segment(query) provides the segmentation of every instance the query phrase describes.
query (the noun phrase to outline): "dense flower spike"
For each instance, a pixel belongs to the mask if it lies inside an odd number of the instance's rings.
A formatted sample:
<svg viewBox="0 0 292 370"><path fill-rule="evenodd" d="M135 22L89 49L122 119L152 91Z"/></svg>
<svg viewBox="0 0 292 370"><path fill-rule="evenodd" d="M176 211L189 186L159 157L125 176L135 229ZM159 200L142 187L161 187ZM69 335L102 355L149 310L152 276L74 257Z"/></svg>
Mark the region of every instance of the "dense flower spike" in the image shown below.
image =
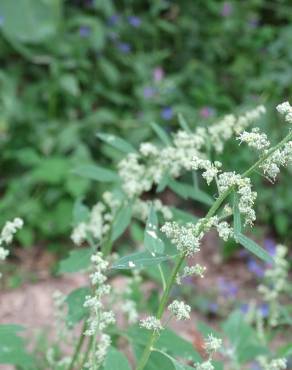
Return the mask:
<svg viewBox="0 0 292 370"><path fill-rule="evenodd" d="M238 140L240 140L240 143L244 142L248 144L249 146L254 148L260 151L269 147L270 143L268 139L267 140L267 135L263 133L260 133L259 128L253 128L251 132L247 132L245 131L241 133L237 139Z"/></svg>
<svg viewBox="0 0 292 370"><path fill-rule="evenodd" d="M282 370L287 369L287 360L283 358L275 359L269 362L264 358L260 358L259 360L261 367L262 365L263 370Z"/></svg>
<svg viewBox="0 0 292 370"><path fill-rule="evenodd" d="M173 314L174 314L178 321L179 320L185 320L190 319L190 317L191 307L182 301L175 300L168 306L168 310Z"/></svg>
<svg viewBox="0 0 292 370"><path fill-rule="evenodd" d="M207 338L205 340L205 349L208 354L211 355L216 352L221 348L222 344L222 340L219 338L214 337L212 334L209 334Z"/></svg>

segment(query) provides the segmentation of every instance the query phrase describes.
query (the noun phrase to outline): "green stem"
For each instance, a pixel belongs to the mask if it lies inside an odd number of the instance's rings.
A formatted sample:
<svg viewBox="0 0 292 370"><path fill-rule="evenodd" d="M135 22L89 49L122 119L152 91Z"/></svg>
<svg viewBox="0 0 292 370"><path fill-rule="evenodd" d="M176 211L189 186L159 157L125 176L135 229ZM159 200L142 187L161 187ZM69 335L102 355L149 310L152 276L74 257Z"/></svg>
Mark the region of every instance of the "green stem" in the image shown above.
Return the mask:
<svg viewBox="0 0 292 370"><path fill-rule="evenodd" d="M67 370L73 370L75 361L76 361L78 357L83 344L85 338L84 333L87 327L87 320L85 317L84 322L83 327L82 327L78 342L77 342L73 356L69 366Z"/></svg>
<svg viewBox="0 0 292 370"><path fill-rule="evenodd" d="M160 320L162 316L169 298L170 293L178 272L186 256L185 254L182 254L177 261L175 265L171 275L168 281L160 302L157 313L156 317ZM213 204L209 210L196 235L199 236L208 220L215 214L224 201L230 194L233 190L235 186L231 186L219 196ZM147 363L154 345L160 334L156 331L153 331L149 338L148 342L140 359L137 365L136 370L143 370ZM292 138L292 130L282 141L273 147L269 150L253 165L246 171L240 176L246 177L256 169L272 154Z"/></svg>

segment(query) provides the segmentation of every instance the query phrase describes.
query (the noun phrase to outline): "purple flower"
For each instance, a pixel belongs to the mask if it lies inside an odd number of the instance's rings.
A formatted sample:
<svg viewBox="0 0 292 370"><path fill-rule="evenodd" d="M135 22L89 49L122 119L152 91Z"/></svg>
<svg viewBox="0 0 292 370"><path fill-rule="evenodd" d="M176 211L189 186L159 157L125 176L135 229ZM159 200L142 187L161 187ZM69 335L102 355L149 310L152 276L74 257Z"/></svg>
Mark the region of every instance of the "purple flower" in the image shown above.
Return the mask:
<svg viewBox="0 0 292 370"><path fill-rule="evenodd" d="M171 107L167 106L167 107L162 108L161 112L161 116L164 120L168 120L172 119L173 115L173 109Z"/></svg>
<svg viewBox="0 0 292 370"><path fill-rule="evenodd" d="M91 32L91 28L88 26L81 26L79 29L79 35L84 38L85 38L89 36Z"/></svg>
<svg viewBox="0 0 292 370"><path fill-rule="evenodd" d="M264 318L268 317L269 313L269 305L266 303L261 304L258 308L260 313L263 318Z"/></svg>
<svg viewBox="0 0 292 370"><path fill-rule="evenodd" d="M248 270L256 275L257 277L262 278L264 275L265 271L263 267L259 264L258 265L257 261L251 258L250 258L247 264Z"/></svg>
<svg viewBox="0 0 292 370"><path fill-rule="evenodd" d="M232 5L230 2L224 2L223 5L221 12L221 14L223 17L227 17L231 14L233 10Z"/></svg>
<svg viewBox="0 0 292 370"><path fill-rule="evenodd" d="M153 71L153 78L155 82L160 82L164 77L164 71L162 67L156 67Z"/></svg>
<svg viewBox="0 0 292 370"><path fill-rule="evenodd" d="M275 256L276 252L276 244L274 240L270 238L266 238L264 241L264 246L265 248L271 256Z"/></svg>
<svg viewBox="0 0 292 370"><path fill-rule="evenodd" d="M128 19L129 24L135 28L136 28L140 27L141 23L141 19L139 17L135 16L129 16Z"/></svg>
<svg viewBox="0 0 292 370"><path fill-rule="evenodd" d="M204 118L208 118L214 115L214 109L210 107L206 106L200 109L200 116Z"/></svg>
<svg viewBox="0 0 292 370"><path fill-rule="evenodd" d="M115 26L119 23L120 19L120 15L116 14L112 15L107 21L107 24L110 26Z"/></svg>
<svg viewBox="0 0 292 370"><path fill-rule="evenodd" d="M156 89L155 88L150 86L146 86L143 91L143 94L146 99L152 98L156 93Z"/></svg>
<svg viewBox="0 0 292 370"><path fill-rule="evenodd" d="M119 42L117 45L118 49L124 54L127 54L131 52L131 45L127 43L123 42Z"/></svg>
<svg viewBox="0 0 292 370"><path fill-rule="evenodd" d="M219 308L217 303L215 302L210 302L208 306L209 311L212 313L217 313Z"/></svg>
<svg viewBox="0 0 292 370"><path fill-rule="evenodd" d="M225 298L235 298L238 292L238 288L237 285L233 282L229 282L224 278L219 278L218 281L219 289Z"/></svg>

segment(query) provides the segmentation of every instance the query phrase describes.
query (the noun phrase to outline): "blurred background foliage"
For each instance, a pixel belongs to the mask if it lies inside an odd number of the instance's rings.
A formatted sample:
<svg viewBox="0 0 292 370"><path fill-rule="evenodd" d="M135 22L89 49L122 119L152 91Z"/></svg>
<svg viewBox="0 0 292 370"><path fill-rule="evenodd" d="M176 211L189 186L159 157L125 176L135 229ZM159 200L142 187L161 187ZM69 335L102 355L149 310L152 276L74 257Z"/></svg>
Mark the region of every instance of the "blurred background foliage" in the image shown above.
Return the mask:
<svg viewBox="0 0 292 370"><path fill-rule="evenodd" d="M113 133L125 138L135 145L154 136L150 123L155 122L169 131L178 129L177 113L182 113L193 128L198 124L206 125L226 113L264 103L269 110L262 126L275 140L283 135L283 125L273 112L276 104L292 97L292 5L290 0L257 0L235 1L203 0L156 1L70 0L16 0L0 0L0 47L1 53L0 90L0 131L1 167L0 190L0 225L15 215L25 218L26 226L19 235L20 242L27 246L45 239L52 243L68 237L71 226L73 203L84 196L89 203L95 201L103 189L98 184L76 176L71 171L80 164L100 163L110 167L120 156L97 139L96 132ZM291 185L288 174L283 173L279 181L279 186L273 187L261 177L257 178L259 198L259 224L268 223L271 233L277 233L282 239L291 236ZM252 160L254 154L242 147L240 156L233 156L234 144L230 143L221 158L227 168L241 170Z"/></svg>

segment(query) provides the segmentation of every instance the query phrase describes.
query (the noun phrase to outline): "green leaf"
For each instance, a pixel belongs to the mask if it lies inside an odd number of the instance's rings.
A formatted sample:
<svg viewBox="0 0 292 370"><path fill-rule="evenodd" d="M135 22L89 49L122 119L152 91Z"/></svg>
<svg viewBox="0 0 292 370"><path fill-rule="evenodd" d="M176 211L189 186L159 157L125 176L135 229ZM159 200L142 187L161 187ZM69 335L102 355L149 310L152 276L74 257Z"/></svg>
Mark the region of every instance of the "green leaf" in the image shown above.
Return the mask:
<svg viewBox="0 0 292 370"><path fill-rule="evenodd" d="M124 354L113 347L110 347L110 348L105 359L103 369L106 370L131 370L131 368L128 360Z"/></svg>
<svg viewBox="0 0 292 370"><path fill-rule="evenodd" d="M170 146L172 144L171 141L171 140L167 134L160 126L153 122L150 124L152 128L160 139L166 146Z"/></svg>
<svg viewBox="0 0 292 370"><path fill-rule="evenodd" d="M103 167L96 165L86 164L88 165L83 165L78 167L73 170L73 173L80 176L101 182L115 182L119 180L119 178L118 174L111 170L109 170Z"/></svg>
<svg viewBox="0 0 292 370"><path fill-rule="evenodd" d="M145 252L138 252L122 257L113 264L112 267L114 269L140 269L145 267L159 264L162 262L166 261L175 257L175 255L170 256L162 255L154 255L154 256L147 251L143 251Z"/></svg>
<svg viewBox="0 0 292 370"><path fill-rule="evenodd" d="M192 186L188 184L184 183L181 183L171 179L168 184L169 188L179 195L184 199L192 199L200 202L210 206L212 205L214 201L213 200L210 196L201 190L200 189L196 189Z"/></svg>
<svg viewBox="0 0 292 370"><path fill-rule="evenodd" d="M0 325L0 363L5 364L11 364L19 366L23 368L33 367L33 360L31 356L27 352L24 345L24 339L18 336L18 332L22 331L24 329L22 326L9 324Z"/></svg>
<svg viewBox="0 0 292 370"><path fill-rule="evenodd" d="M88 308L83 306L85 299L85 297L90 294L90 289L87 287L82 287L72 291L66 298L66 302L68 306L67 322L70 326L74 325L80 321L84 318L85 318L88 312Z"/></svg>
<svg viewBox="0 0 292 370"><path fill-rule="evenodd" d="M191 133L192 132L188 124L185 119L181 113L178 113L178 120L180 125L183 130L189 133Z"/></svg>
<svg viewBox="0 0 292 370"><path fill-rule="evenodd" d="M79 223L87 221L89 217L90 213L90 211L88 207L82 203L81 199L77 199L74 204L73 211L73 223L74 225L78 225Z"/></svg>
<svg viewBox="0 0 292 370"><path fill-rule="evenodd" d="M234 349L236 358L240 363L244 363L249 361L255 358L259 355L267 353L267 349L259 345L260 341L254 329L246 323L242 314L238 311L234 311L222 325L223 329Z"/></svg>
<svg viewBox="0 0 292 370"><path fill-rule="evenodd" d="M93 248L83 248L79 249L70 251L69 256L65 259L62 260L59 264L58 272L61 273L71 273L76 272L87 269L89 267L90 263L90 259L93 252Z"/></svg>
<svg viewBox="0 0 292 370"><path fill-rule="evenodd" d="M241 217L240 212L238 206L238 197L237 193L234 193L233 208L233 214L234 228L234 232L235 236L239 235L241 232Z"/></svg>
<svg viewBox="0 0 292 370"><path fill-rule="evenodd" d="M31 175L35 181L40 182L40 181L45 182L51 184L55 184L59 183L65 179L69 168L69 164L67 160L63 158L59 157L52 157L48 158L42 158L42 159L31 173Z"/></svg>
<svg viewBox="0 0 292 370"><path fill-rule="evenodd" d="M190 222L194 223L197 222L198 219L199 218L189 213L179 209L175 207L170 207L171 211L173 215L173 219L177 222L180 222L185 223Z"/></svg>
<svg viewBox="0 0 292 370"><path fill-rule="evenodd" d="M80 90L78 80L74 74L67 74L69 73L61 75L59 83L60 83L61 88L65 91L64 92L76 97L80 95Z"/></svg>
<svg viewBox="0 0 292 370"><path fill-rule="evenodd" d="M114 135L110 134L101 133L97 133L97 137L101 140L122 152L127 153L136 152L136 149L129 143L125 140Z"/></svg>
<svg viewBox="0 0 292 370"><path fill-rule="evenodd" d="M126 229L130 223L132 215L132 208L130 204L127 204L120 208L116 215L112 226L111 241L113 242L121 236Z"/></svg>
<svg viewBox="0 0 292 370"><path fill-rule="evenodd" d="M17 0L17 7L15 2L10 0L0 0L0 13L3 18L3 23L1 26L1 30L8 39L11 40L23 43L37 43L42 42L55 35L56 34L61 14L61 0L37 0L39 1L31 0Z"/></svg>
<svg viewBox="0 0 292 370"><path fill-rule="evenodd" d="M144 244L146 249L151 253L158 253L160 254L164 252L164 244L160 237L159 236L158 231L159 233L158 220L157 215L153 205L153 203L150 208L147 222L144 235Z"/></svg>
<svg viewBox="0 0 292 370"><path fill-rule="evenodd" d="M251 239L240 233L236 236L236 241L255 255L262 260L273 265L274 261L270 254L267 252L254 241Z"/></svg>
<svg viewBox="0 0 292 370"><path fill-rule="evenodd" d="M167 187L170 180L169 176L168 175L164 175L158 185L156 189L156 192L159 193L161 192Z"/></svg>

